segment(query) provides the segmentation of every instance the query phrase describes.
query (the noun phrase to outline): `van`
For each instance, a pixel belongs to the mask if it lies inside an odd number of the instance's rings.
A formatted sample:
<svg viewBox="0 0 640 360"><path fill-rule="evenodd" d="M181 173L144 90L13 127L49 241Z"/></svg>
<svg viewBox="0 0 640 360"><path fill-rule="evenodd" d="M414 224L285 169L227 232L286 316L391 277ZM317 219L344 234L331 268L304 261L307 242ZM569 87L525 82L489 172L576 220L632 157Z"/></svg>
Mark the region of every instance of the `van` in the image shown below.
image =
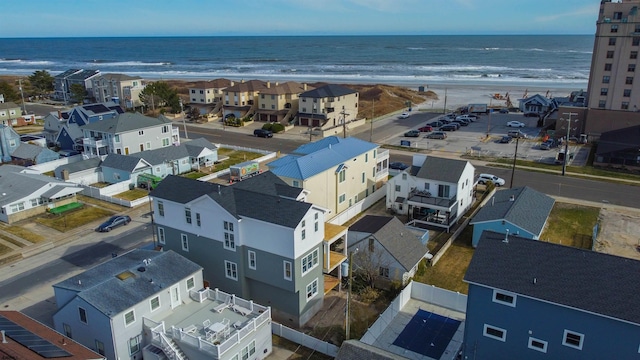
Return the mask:
<svg viewBox="0 0 640 360"><path fill-rule="evenodd" d="M526 139L527 137L527 135L520 130L509 130L507 134L509 136L513 138L521 138Z"/></svg>
<svg viewBox="0 0 640 360"><path fill-rule="evenodd" d="M139 174L137 177L137 184L140 188L152 190L157 187L157 186L163 179L160 177L150 174L146 173L142 173L144 174Z"/></svg>

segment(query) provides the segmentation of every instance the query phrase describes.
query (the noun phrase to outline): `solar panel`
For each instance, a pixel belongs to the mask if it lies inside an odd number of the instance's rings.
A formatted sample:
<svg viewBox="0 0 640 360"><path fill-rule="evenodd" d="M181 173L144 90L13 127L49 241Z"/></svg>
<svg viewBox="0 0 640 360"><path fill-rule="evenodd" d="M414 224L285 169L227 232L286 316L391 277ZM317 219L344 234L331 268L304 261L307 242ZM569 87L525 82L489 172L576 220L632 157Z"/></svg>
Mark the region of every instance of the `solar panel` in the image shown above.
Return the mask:
<svg viewBox="0 0 640 360"><path fill-rule="evenodd" d="M0 329L5 330L5 335L44 358L52 358L69 357L73 355L47 340L35 334L1 315L0 316Z"/></svg>

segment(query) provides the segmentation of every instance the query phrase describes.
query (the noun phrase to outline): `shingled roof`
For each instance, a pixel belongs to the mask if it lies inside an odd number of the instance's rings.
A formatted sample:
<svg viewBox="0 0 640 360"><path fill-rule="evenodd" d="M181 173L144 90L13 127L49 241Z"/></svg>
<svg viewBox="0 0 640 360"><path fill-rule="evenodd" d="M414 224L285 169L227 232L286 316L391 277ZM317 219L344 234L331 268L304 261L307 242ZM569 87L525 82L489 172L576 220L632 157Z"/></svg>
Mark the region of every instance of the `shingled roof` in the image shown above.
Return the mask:
<svg viewBox="0 0 640 360"><path fill-rule="evenodd" d="M421 178L430 180L457 184L468 162L464 160L451 159L428 156L427 157L415 176Z"/></svg>
<svg viewBox="0 0 640 360"><path fill-rule="evenodd" d="M637 295L640 293L640 284L636 277L640 272L640 261L587 250L509 235L508 242L504 242L505 235L489 231L484 231L465 275L464 280L470 284L507 291L574 309L623 320L640 326L640 301Z"/></svg>
<svg viewBox="0 0 640 360"><path fill-rule="evenodd" d="M334 84L329 84L307 91L299 95L299 97L319 98L336 97L357 93L357 91L346 87Z"/></svg>
<svg viewBox="0 0 640 360"><path fill-rule="evenodd" d="M143 115L139 113L124 113L112 118L84 125L82 129L104 133L117 134L153 127L165 124L170 124L173 122L162 115L157 118L154 118Z"/></svg>

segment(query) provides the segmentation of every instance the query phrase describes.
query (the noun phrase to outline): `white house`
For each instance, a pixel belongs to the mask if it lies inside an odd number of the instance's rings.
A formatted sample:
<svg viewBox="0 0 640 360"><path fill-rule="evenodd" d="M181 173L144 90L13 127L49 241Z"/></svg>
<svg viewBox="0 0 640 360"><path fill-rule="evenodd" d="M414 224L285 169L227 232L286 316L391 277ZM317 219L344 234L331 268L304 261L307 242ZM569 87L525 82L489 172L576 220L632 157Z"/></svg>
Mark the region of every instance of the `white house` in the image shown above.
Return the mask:
<svg viewBox="0 0 640 360"><path fill-rule="evenodd" d="M410 225L423 224L450 229L461 216L472 206L474 198L474 188L473 190L475 168L468 161L419 155L414 155L412 165L388 181L387 187L386 206L394 212L408 216Z"/></svg>

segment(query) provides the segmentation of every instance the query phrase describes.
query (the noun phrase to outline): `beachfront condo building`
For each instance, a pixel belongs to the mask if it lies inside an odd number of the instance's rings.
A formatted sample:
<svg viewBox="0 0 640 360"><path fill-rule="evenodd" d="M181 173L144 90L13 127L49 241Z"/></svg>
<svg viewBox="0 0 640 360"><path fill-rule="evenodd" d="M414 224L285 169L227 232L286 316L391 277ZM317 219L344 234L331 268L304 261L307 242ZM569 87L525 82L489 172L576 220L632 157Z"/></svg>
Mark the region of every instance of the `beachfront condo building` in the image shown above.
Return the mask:
<svg viewBox="0 0 640 360"><path fill-rule="evenodd" d="M223 98L224 90L225 89L235 84L233 81L222 78L206 81L201 81L194 84L189 89L189 102L193 105L215 105L221 103Z"/></svg>
<svg viewBox="0 0 640 360"><path fill-rule="evenodd" d="M299 95L311 89L305 84L290 81L283 83L274 83L276 84L267 83L267 88L261 92L258 98L258 107L254 119L258 121L271 122L279 122L286 125L294 119L298 111Z"/></svg>
<svg viewBox="0 0 640 360"><path fill-rule="evenodd" d="M320 127L324 129L343 128L350 122L357 119L359 93L355 90L342 86L334 84L329 84L312 90L307 91L299 95L298 116L298 125L312 127Z"/></svg>
<svg viewBox="0 0 640 360"><path fill-rule="evenodd" d="M119 104L123 109L132 109L143 105L140 96L141 91L144 90L143 79L137 76L130 76L125 74L110 73L103 74L93 79L93 96L96 102L105 102L112 101Z"/></svg>
<svg viewBox="0 0 640 360"><path fill-rule="evenodd" d="M588 98L588 111L585 131L592 136L598 137L604 132L640 124L640 75L640 61L638 55L640 51L640 0L626 0L616 1L604 0L600 3L589 83Z"/></svg>

